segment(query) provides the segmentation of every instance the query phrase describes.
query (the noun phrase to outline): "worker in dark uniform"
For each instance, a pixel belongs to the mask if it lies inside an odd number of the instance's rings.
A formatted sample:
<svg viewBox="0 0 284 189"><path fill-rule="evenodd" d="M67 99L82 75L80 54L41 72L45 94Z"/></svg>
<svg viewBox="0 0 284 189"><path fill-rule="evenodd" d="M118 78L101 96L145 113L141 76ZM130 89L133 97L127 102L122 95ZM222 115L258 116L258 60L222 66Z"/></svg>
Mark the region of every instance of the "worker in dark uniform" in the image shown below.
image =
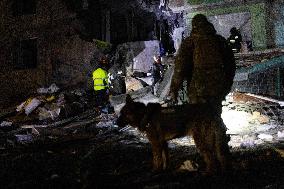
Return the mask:
<svg viewBox="0 0 284 189"><path fill-rule="evenodd" d="M229 45L233 51L234 52L236 53L240 52L241 49L242 37L239 31L236 27L232 27L234 28L231 28L230 32L230 36L229 37L227 40Z"/></svg>
<svg viewBox="0 0 284 189"><path fill-rule="evenodd" d="M161 61L161 57L159 56L154 56L154 61L152 69L153 82L152 85L152 93L155 94L156 94L156 90L157 86L155 85L157 85L162 81L163 77L164 66L162 65Z"/></svg>
<svg viewBox="0 0 284 189"><path fill-rule="evenodd" d="M184 80L187 80L187 93L190 104L205 104L210 112L214 112L214 115L221 120L222 104L222 100L224 100L226 95L230 92L235 72L235 62L234 55L231 48L228 45L226 39L219 35L217 35L214 27L203 14L198 14L192 18L192 30L190 36L185 39L182 43L175 60L174 74L173 75L170 88L170 95L173 100L176 100L178 96L178 92L181 87ZM231 169L231 162L230 160L231 156L228 144L229 138L226 134L226 127L220 122L220 127L216 135L220 144L223 158L222 163L222 170L225 171ZM200 147L202 145L198 144L196 145Z"/></svg>
<svg viewBox="0 0 284 189"><path fill-rule="evenodd" d="M170 89L171 95L173 99L177 99L178 92L184 80L187 80L187 91L189 103L211 103L217 108L219 113L221 114L222 108L222 100L224 100L226 95L230 92L235 72L235 61L233 53L226 41L226 39L219 35L217 35L214 27L203 14L198 14L193 18L192 23L193 28L189 37L185 39L182 43L176 58L175 61L175 68Z"/></svg>

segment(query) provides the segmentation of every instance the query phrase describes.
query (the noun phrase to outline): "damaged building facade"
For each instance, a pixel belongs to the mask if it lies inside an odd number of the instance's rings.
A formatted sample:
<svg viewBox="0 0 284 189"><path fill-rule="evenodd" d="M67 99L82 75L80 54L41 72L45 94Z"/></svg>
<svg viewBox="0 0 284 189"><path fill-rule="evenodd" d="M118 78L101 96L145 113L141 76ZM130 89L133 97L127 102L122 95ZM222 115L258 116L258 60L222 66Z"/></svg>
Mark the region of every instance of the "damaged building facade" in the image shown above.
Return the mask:
<svg viewBox="0 0 284 189"><path fill-rule="evenodd" d="M238 67L233 88L237 91L272 96L279 99L283 99L283 51L282 49L284 44L283 37L284 26L283 23L283 14L284 6L283 1L255 0L238 0L234 1L218 0L190 0L186 1L169 1L174 11L184 10L186 24L185 33L188 35L191 29L191 20L194 15L198 13L205 14L216 29L218 33L227 38L229 37L231 28L236 27L241 33L243 40L241 53L236 53L237 65Z"/></svg>
<svg viewBox="0 0 284 189"><path fill-rule="evenodd" d="M38 1L34 0L16 0L14 1L1 1L0 9L1 9L1 76L1 102L4 103L22 99L32 94L37 88L55 83L61 87L66 88L74 86L79 86L86 89L91 87L90 74L94 68L99 57L111 48L110 43L115 45L130 41L142 41L153 40L154 36L153 29L156 23L154 13L147 11L148 5L143 2L133 1L117 3L113 3L110 1L72 1L56 0L48 1L42 0ZM145 45L141 43L141 51L143 51Z"/></svg>
<svg viewBox="0 0 284 189"><path fill-rule="evenodd" d="M2 80L1 94L3 94L2 100L15 100L18 98L24 98L33 93L34 89L44 86L50 85L52 82L69 86L85 83L87 73L90 68L90 61L92 54L98 50L95 43L87 42L80 39L76 31L80 26L75 12L70 11L64 2L55 0L56 1L1 1L2 27L1 44L1 82Z"/></svg>
<svg viewBox="0 0 284 189"><path fill-rule="evenodd" d="M0 173L1 187L6 188L153 188L284 188L284 104L283 100L284 96L284 0L0 0L0 77L1 81L0 94ZM177 121L169 124L169 134L178 135L170 127L176 123L180 131L184 132L181 114L191 121L198 117L193 123L198 127L209 118L217 116L203 115L204 111L185 112L181 103L187 100L186 81L184 81L177 104L171 104L168 95L174 70L174 65L176 54L183 39L190 35L192 18L199 13L204 14L222 36L229 38L231 27L237 27L242 37L242 48L235 55L237 68L232 91L222 103L221 126L226 125L226 137L220 137L228 143L232 157L232 170L227 174L203 176L204 163L193 138L189 136L174 139L167 141L171 162L166 172L152 172L152 159L151 144L143 131L129 125L119 127L118 121L124 111L126 96L131 97L131 107L133 102L140 102L126 111L126 117L143 118L140 124L152 130L148 115L159 122L160 112L151 109L151 103L168 112ZM102 57L108 57L108 75L111 94L107 105L99 106L94 103L92 72L96 69ZM162 80L153 88L153 62L160 54L163 67ZM214 109L205 104L204 110L214 114ZM153 129L157 137L165 133ZM174 111L180 107L179 113ZM205 140L211 137L206 135Z"/></svg>
<svg viewBox="0 0 284 189"><path fill-rule="evenodd" d="M3 102L27 97L37 88L55 83L62 87L80 86L86 89L91 87L90 74L95 66L99 56L104 53L114 51L115 57L112 61L114 76L120 68L128 80L132 80L131 75L136 71L145 73L150 71L154 56L160 54L161 43L168 48L167 54L176 53L183 38L189 35L191 28L191 18L198 13L205 14L215 27L218 33L227 38L230 34L229 30L233 27L238 28L243 38L243 47L241 53L236 54L239 68L236 75L234 89L238 91L274 96L279 98L283 98L283 79L282 48L284 44L283 30L284 32L283 15L284 5L283 1L253 0L248 1L240 0L235 1L219 0L176 0L158 1L132 0L116 2L99 0L93 1L84 0L76 1L55 0L49 1L19 0L1 2L2 25L1 38L1 79L2 83L1 92ZM123 68L117 65L118 59L122 60ZM136 85L133 89L130 85L129 90L135 90Z"/></svg>

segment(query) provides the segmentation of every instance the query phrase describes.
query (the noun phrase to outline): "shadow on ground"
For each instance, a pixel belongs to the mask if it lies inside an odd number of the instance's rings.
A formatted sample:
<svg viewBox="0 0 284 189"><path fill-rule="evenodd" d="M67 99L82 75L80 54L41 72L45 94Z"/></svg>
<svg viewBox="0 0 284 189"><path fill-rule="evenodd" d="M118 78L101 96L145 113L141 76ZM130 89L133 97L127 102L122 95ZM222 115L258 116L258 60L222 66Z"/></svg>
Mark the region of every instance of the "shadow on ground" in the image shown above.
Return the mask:
<svg viewBox="0 0 284 189"><path fill-rule="evenodd" d="M170 149L171 166L168 171L161 173L155 173L151 172L151 151L149 143L143 142L136 136L124 132L124 133L115 128L95 129L87 134L82 133L71 135L62 136L59 138L47 138L43 140L39 140L32 144L15 146L12 148L2 149L0 156L0 172L1 188L136 188L154 189L161 188L252 188L279 188L284 187L284 162L280 154L274 150L272 146L260 146L248 149L232 149L233 157L234 171L226 175L211 177L207 177L203 176L196 171L190 172L177 170L184 161L189 160L198 164L202 163L200 158L194 146L178 146Z"/></svg>

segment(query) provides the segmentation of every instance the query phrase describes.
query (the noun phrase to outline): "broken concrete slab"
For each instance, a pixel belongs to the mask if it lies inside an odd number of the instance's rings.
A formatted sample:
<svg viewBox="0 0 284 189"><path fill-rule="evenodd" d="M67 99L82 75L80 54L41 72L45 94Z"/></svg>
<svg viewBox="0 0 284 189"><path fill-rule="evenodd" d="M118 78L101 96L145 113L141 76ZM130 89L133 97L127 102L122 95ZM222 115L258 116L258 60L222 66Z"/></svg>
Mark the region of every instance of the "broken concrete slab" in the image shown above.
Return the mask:
<svg viewBox="0 0 284 189"><path fill-rule="evenodd" d="M269 141L270 143L273 139L273 136L269 134L260 134L259 133L258 138L264 141Z"/></svg>
<svg viewBox="0 0 284 189"><path fill-rule="evenodd" d="M170 66L166 71L165 73L162 81L159 85L157 89L157 95L160 99L164 99L169 93L171 82L172 77L174 72L174 66Z"/></svg>
<svg viewBox="0 0 284 189"><path fill-rule="evenodd" d="M97 116L99 114L97 110L95 109L92 109L85 111L81 113L77 113L76 116L71 117L58 121L48 124L25 124L20 127L22 128L26 128L33 127L37 129L38 128L50 128L63 127L73 122L77 122L81 120L83 120L89 117Z"/></svg>
<svg viewBox="0 0 284 189"><path fill-rule="evenodd" d="M154 95L151 93L147 93L145 96L138 98L135 100L141 102L145 104L152 103L158 103L160 102L159 98Z"/></svg>
<svg viewBox="0 0 284 189"><path fill-rule="evenodd" d="M41 88L37 89L37 92L40 94L49 94L56 93L59 89L60 88L54 83L52 84L47 88Z"/></svg>
<svg viewBox="0 0 284 189"><path fill-rule="evenodd" d="M143 84L139 80L132 77L127 77L125 81L126 85L126 90L127 92L136 91L143 88Z"/></svg>
<svg viewBox="0 0 284 189"><path fill-rule="evenodd" d="M149 76L145 77L138 77L138 79L142 81L148 85L151 86L153 83L153 77Z"/></svg>
<svg viewBox="0 0 284 189"><path fill-rule="evenodd" d="M197 165L193 162L190 160L186 160L186 162L185 160L181 166L180 166L178 170L181 171L197 171L198 165Z"/></svg>
<svg viewBox="0 0 284 189"><path fill-rule="evenodd" d="M17 134L15 135L16 139L17 142L22 144L29 143L33 141L33 137L32 134Z"/></svg>
<svg viewBox="0 0 284 189"><path fill-rule="evenodd" d="M0 127L8 127L12 126L13 122L6 121L2 121L4 122L1 122Z"/></svg>
<svg viewBox="0 0 284 189"><path fill-rule="evenodd" d="M126 76L130 76L132 75L134 71L147 72L151 69L153 62L153 56L158 55L159 55L159 41L155 40L151 41L143 41L131 42L120 44L117 48L117 52L121 54L123 63L126 67Z"/></svg>
<svg viewBox="0 0 284 189"><path fill-rule="evenodd" d="M132 91L128 93L132 98L132 99L136 100L140 99L139 100L144 98L144 102L149 101L149 98L150 99L154 99L155 102L157 102L159 101L158 98L151 93L152 91L151 85L146 87L142 88L136 91ZM126 94L122 94L122 95L111 96L110 98L110 102L112 106L113 106L116 113L120 112L119 111L123 106L125 102L126 96ZM145 98L148 99L148 100L145 100Z"/></svg>
<svg viewBox="0 0 284 189"><path fill-rule="evenodd" d="M160 103L160 102L159 98L154 95L150 92L148 93L143 96L137 96L139 97L135 98L135 101L137 101L141 102L145 104L152 103ZM126 95L124 95L119 98L121 98L118 104L117 102L116 105L112 100L112 105L114 108L115 113L118 115L121 109L125 104L125 101ZM133 96L135 96L134 94Z"/></svg>
<svg viewBox="0 0 284 189"><path fill-rule="evenodd" d="M55 108L51 110L49 110L44 107L40 107L39 106L38 111L39 120L45 120L49 118L51 118L53 120L59 116L61 109L62 108L57 107L59 108Z"/></svg>
<svg viewBox="0 0 284 189"><path fill-rule="evenodd" d="M147 95L145 94L151 93L152 90L150 86L146 87L140 89L136 91L132 91L128 93L133 99L141 98L142 97ZM115 106L119 104L125 103L126 94L122 94L122 95L111 96L110 98L110 102L112 106Z"/></svg>
<svg viewBox="0 0 284 189"><path fill-rule="evenodd" d="M284 130L282 131L278 131L277 134L278 140L279 140L283 141L284 139Z"/></svg>

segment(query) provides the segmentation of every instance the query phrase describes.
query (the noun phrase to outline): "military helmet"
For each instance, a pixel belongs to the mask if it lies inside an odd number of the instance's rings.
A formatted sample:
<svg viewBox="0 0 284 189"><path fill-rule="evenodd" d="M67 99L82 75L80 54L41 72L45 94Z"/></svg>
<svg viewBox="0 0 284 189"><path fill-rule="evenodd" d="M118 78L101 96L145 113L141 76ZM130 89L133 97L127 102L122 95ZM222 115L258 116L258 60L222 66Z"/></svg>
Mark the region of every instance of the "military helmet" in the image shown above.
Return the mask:
<svg viewBox="0 0 284 189"><path fill-rule="evenodd" d="M198 14L194 16L192 20L192 25L193 27L197 27L201 25L208 24L208 21L206 16L202 14Z"/></svg>
<svg viewBox="0 0 284 189"><path fill-rule="evenodd" d="M108 60L106 56L102 56L99 61L99 63L103 65L108 63Z"/></svg>

